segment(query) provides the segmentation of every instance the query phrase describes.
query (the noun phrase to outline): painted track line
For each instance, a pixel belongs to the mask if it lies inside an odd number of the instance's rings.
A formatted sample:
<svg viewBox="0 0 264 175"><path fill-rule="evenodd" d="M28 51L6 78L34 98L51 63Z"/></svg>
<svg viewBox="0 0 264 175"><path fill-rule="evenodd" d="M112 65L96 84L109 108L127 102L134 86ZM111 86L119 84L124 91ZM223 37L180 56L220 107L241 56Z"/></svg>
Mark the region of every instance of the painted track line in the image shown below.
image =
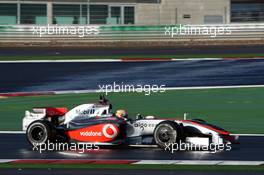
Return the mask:
<svg viewBox="0 0 264 175"><path fill-rule="evenodd" d="M26 164L127 164L136 165L140 164L147 165L145 164L152 165L162 165L160 164L167 165L215 165L219 166L224 165L241 165L248 166L246 165L255 166L263 165L264 161L235 161L209 160L118 160L114 159L100 160L94 160L74 159L0 159L0 163L4 163L19 164L21 163Z"/></svg>
<svg viewBox="0 0 264 175"><path fill-rule="evenodd" d="M0 93L0 97L12 97L27 96L33 96L48 95L54 95L54 92L50 91L48 92L22 92L6 93Z"/></svg>
<svg viewBox="0 0 264 175"><path fill-rule="evenodd" d="M225 89L240 88L263 88L264 86L264 85L235 85L231 86L205 86L189 87L166 87L165 90L195 90L210 89Z"/></svg>
<svg viewBox="0 0 264 175"><path fill-rule="evenodd" d="M82 62L80 63L85 62L122 62L122 60L120 59L70 59L72 60L66 59L62 59L64 60L14 60L10 61L8 60L4 61L0 61L0 63L75 63L75 62L77 63Z"/></svg>
<svg viewBox="0 0 264 175"><path fill-rule="evenodd" d="M27 132L23 131L0 131L0 134L24 134Z"/></svg>
<svg viewBox="0 0 264 175"><path fill-rule="evenodd" d="M160 61L162 62L167 61L165 62L170 61L174 61L173 59L169 58L122 58L122 60L121 58L122 62L143 62L148 61L155 62Z"/></svg>
<svg viewBox="0 0 264 175"><path fill-rule="evenodd" d="M69 59L51 60L48 59L44 60L4 60L0 61L0 63L72 63L77 62L75 63L82 62L140 62L153 61L151 62L164 61L166 62L171 61L208 61L227 60L263 60L264 58L264 57L253 57L251 58L129 58L111 59Z"/></svg>
<svg viewBox="0 0 264 175"><path fill-rule="evenodd" d="M0 163L9 163L17 160L18 159L0 159Z"/></svg>
<svg viewBox="0 0 264 175"><path fill-rule="evenodd" d="M4 93L0 93L0 96L5 97L23 96L27 96L46 95L50 95L69 94L73 94L92 93L107 93L99 89L88 89L86 90L72 90L54 91L46 91L40 92L42 91L34 92L16 92ZM264 85L235 85L233 86L205 86L187 87L167 87L163 89L168 90L195 90L212 89L223 89L248 88L263 88L264 86ZM118 92L107 92L110 93L120 93Z"/></svg>

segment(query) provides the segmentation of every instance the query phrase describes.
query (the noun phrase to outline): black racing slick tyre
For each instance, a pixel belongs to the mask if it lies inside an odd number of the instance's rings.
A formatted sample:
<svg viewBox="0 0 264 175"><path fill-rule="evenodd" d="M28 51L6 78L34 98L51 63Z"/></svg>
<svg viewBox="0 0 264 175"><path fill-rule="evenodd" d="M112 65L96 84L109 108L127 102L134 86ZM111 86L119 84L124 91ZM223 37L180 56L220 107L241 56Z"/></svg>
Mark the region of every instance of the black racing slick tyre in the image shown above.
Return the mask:
<svg viewBox="0 0 264 175"><path fill-rule="evenodd" d="M154 139L156 143L159 147L163 149L167 147L170 144L176 143L180 141L181 137L181 130L180 126L176 123L172 121L164 121L160 123L156 126L156 127L154 131Z"/></svg>
<svg viewBox="0 0 264 175"><path fill-rule="evenodd" d="M56 130L55 129L49 121L43 120L39 120L32 122L28 127L26 133L27 139L32 146L36 146L47 143L49 140L49 142L53 142L55 138L56 134Z"/></svg>

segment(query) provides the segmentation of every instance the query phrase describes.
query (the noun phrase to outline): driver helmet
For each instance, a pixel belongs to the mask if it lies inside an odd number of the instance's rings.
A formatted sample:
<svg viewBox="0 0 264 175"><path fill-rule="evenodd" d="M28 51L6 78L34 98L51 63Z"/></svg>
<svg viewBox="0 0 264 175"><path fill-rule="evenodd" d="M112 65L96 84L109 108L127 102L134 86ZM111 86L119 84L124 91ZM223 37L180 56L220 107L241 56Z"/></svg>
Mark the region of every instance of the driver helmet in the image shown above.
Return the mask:
<svg viewBox="0 0 264 175"><path fill-rule="evenodd" d="M128 118L128 114L125 110L121 109L119 109L118 111L117 109L115 116L122 119L127 119Z"/></svg>

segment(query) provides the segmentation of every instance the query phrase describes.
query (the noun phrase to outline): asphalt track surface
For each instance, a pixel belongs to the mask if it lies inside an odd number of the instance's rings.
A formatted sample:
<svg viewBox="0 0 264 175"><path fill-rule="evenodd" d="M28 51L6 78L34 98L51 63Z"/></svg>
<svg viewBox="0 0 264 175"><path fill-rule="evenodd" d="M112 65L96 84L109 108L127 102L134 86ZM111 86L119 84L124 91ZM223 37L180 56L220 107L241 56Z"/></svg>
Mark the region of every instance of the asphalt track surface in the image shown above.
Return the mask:
<svg viewBox="0 0 264 175"><path fill-rule="evenodd" d="M189 61L175 62L115 63L71 63L11 64L0 64L0 92L31 91L73 90L92 89L98 88L98 84L104 84L116 82L122 82L136 84L163 84L174 87L197 86L251 85L257 85L264 84L264 61L260 60L242 61L227 60L223 61ZM89 151L82 154L74 152L64 151L52 151L41 153L32 150L31 146L26 141L25 135L21 134L0 134L0 138L3 142L0 145L0 158L3 159L107 159L158 160L245 160L264 161L264 137L240 137L241 144L233 146L232 151L215 153L203 152L177 152L173 154L157 148L141 148L119 149L105 148L98 151ZM232 47L227 48L217 47L202 49L198 48L188 49L183 48L177 49L122 49L106 49L102 50L88 49L35 49L0 49L0 56L35 55L108 55L114 54L117 55L157 55L166 55L170 54L179 55L192 53L193 54L206 54L263 53L263 46L256 47L240 47L236 48ZM47 169L1 169L0 174L37 174L41 175L58 174L88 174L101 175L124 174L128 175L133 174L145 174L150 173L154 175L161 174L172 174L193 175L208 174L219 175L223 172L186 172L166 170L93 170L87 169L83 170ZM234 172L224 174L262 174L264 173Z"/></svg>
<svg viewBox="0 0 264 175"><path fill-rule="evenodd" d="M64 48L62 47L58 48L54 47L48 48L39 47L15 48L9 47L11 48L0 48L0 56L19 56L36 55L43 56L60 55L64 56L79 55L87 56L85 55L94 56L105 56L114 55L118 56L131 55L129 56L138 55L183 55L194 54L192 55L201 54L259 54L263 54L264 46L262 45L252 45L248 46L214 46L178 47L154 48L80 48L68 47Z"/></svg>
<svg viewBox="0 0 264 175"><path fill-rule="evenodd" d="M76 63L4 63L0 64L0 92L21 92L44 91L73 90L99 89L99 85L113 85L113 83L129 85L133 84L150 85L164 85L167 87L181 87L204 86L221 86L244 85L264 85L264 59L260 59L258 60L206 60L163 62L112 62L100 63L96 62Z"/></svg>
<svg viewBox="0 0 264 175"><path fill-rule="evenodd" d="M264 161L264 137L248 137L246 136L240 137L240 144L232 146L232 151L224 151L213 153L214 152L196 151L178 151L173 153L157 148L102 148L96 151L94 150L85 151L84 153L79 153L76 151L46 151L41 153L37 150L33 150L27 141L25 134L0 134L0 138L2 141L0 145L0 159L77 159L84 159L99 160L103 159L105 160L109 159L128 160L219 160L260 161Z"/></svg>

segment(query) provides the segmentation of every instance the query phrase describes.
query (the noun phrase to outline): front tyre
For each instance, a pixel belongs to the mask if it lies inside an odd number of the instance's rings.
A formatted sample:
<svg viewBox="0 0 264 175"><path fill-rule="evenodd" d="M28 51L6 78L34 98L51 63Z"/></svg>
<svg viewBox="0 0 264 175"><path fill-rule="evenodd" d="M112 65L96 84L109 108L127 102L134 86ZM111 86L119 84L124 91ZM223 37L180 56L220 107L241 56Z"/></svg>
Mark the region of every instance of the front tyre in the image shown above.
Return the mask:
<svg viewBox="0 0 264 175"><path fill-rule="evenodd" d="M54 140L56 131L55 129L49 121L43 120L39 120L32 122L27 129L26 134L28 140L31 145L34 146L43 144L47 143L48 139L51 143Z"/></svg>
<svg viewBox="0 0 264 175"><path fill-rule="evenodd" d="M156 126L156 127L154 131L154 139L156 143L160 148L164 149L166 146L167 145L172 144L180 141L181 133L180 126L176 123L172 121L164 121L160 123Z"/></svg>

